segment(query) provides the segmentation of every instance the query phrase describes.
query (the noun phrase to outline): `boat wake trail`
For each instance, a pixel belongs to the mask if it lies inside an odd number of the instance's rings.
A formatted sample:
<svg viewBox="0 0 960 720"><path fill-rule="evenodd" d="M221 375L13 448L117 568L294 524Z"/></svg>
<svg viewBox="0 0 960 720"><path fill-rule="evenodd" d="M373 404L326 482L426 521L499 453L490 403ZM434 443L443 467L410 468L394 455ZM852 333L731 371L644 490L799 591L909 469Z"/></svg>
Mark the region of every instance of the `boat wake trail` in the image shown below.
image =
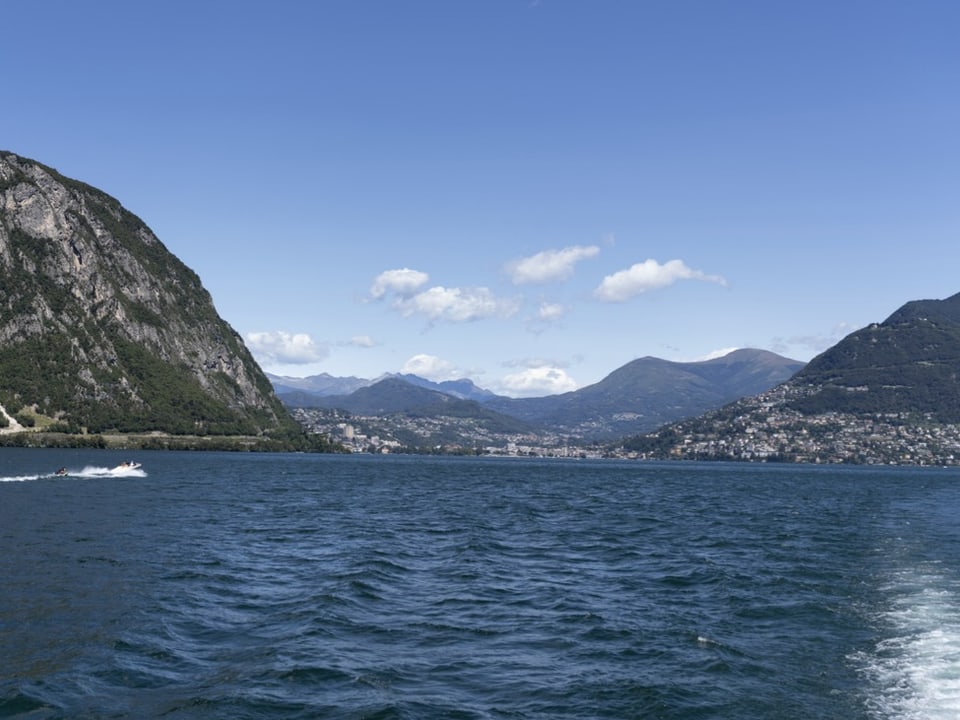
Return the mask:
<svg viewBox="0 0 960 720"><path fill-rule="evenodd" d="M0 482L24 482L62 478L147 478L147 474L141 467L126 467L120 466L111 468L94 466L86 466L79 470L64 468L65 472L61 471L57 472L38 474L7 476L0 477Z"/></svg>
<svg viewBox="0 0 960 720"><path fill-rule="evenodd" d="M960 588L945 570L936 563L929 563L898 572L884 589L888 593L889 603L878 615L878 621L889 628L889 634L877 644L872 652L860 653L855 659L876 691L868 704L873 718L932 720L960 717Z"/></svg>
<svg viewBox="0 0 960 720"><path fill-rule="evenodd" d="M0 477L0 482L24 482L51 478L55 476L52 474L47 474L43 475L34 475L12 476L8 476Z"/></svg>
<svg viewBox="0 0 960 720"><path fill-rule="evenodd" d="M92 466L86 466L78 471L68 470L68 475L75 477L139 477L137 478L147 477L146 472L139 467L124 467L120 466L112 468Z"/></svg>

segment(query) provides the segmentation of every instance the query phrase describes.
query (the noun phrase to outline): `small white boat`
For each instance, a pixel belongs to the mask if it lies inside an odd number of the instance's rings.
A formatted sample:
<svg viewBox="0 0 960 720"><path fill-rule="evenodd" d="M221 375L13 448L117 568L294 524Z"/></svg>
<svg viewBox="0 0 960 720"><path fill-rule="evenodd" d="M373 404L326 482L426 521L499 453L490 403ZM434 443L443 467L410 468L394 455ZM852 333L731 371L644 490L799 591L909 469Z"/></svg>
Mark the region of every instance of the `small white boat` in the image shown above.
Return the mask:
<svg viewBox="0 0 960 720"><path fill-rule="evenodd" d="M139 469L141 466L141 464L136 462L124 462L112 469L111 472L118 473L133 470Z"/></svg>

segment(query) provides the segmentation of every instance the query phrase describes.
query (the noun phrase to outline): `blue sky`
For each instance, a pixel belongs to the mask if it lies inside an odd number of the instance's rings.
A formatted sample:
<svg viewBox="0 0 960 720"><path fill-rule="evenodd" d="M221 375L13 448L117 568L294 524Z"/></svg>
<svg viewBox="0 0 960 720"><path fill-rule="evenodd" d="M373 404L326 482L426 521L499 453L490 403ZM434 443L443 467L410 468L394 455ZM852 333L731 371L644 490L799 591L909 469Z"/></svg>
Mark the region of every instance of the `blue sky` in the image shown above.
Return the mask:
<svg viewBox="0 0 960 720"><path fill-rule="evenodd" d="M45 0L3 5L1 146L107 191L146 222L169 249L198 273L221 315L241 334L265 370L284 375L375 376L404 370L439 380L465 376L503 395L540 395L583 387L642 355L689 362L735 347L757 347L806 361L857 328L884 319L906 301L960 293L960 3L927 1L549 0L128 2Z"/></svg>

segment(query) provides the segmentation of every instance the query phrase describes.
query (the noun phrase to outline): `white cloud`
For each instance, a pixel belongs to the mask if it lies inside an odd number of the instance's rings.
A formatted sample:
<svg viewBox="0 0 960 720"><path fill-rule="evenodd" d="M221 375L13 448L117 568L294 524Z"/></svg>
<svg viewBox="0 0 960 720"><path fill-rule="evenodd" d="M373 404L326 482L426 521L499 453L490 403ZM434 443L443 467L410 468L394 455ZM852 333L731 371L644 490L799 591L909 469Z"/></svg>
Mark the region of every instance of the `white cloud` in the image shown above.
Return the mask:
<svg viewBox="0 0 960 720"><path fill-rule="evenodd" d="M375 278L370 290L370 295L376 299L380 299L390 291L401 296L410 296L429 281L429 276L425 273L407 268L383 271Z"/></svg>
<svg viewBox="0 0 960 720"><path fill-rule="evenodd" d="M486 287L465 288L436 286L421 290L430 277L425 273L405 268L386 271L376 277L370 289L370 296L375 299L381 299L389 293L394 295L392 306L404 316L422 315L433 321L464 322L492 317L509 317L519 310L520 298L498 298Z"/></svg>
<svg viewBox="0 0 960 720"><path fill-rule="evenodd" d="M681 280L698 280L717 283L726 286L726 279L717 275L710 275L690 268L681 260L672 260L662 265L652 258L641 263L637 263L625 270L606 276L594 292L595 297L606 302L622 302L647 291L662 288Z"/></svg>
<svg viewBox="0 0 960 720"><path fill-rule="evenodd" d="M538 312L537 319L546 322L551 322L560 319L565 313L566 309L562 305L553 303L543 302L540 306Z"/></svg>
<svg viewBox="0 0 960 720"><path fill-rule="evenodd" d="M493 317L508 317L518 312L520 303L517 299L497 298L488 288L447 288L438 286L408 297L398 298L395 305L405 316L421 314L433 321L444 320L455 322L464 322Z"/></svg>
<svg viewBox="0 0 960 720"><path fill-rule="evenodd" d="M417 354L406 361L399 372L406 374L412 374L436 382L460 379L464 375L455 365L438 357L425 354Z"/></svg>
<svg viewBox="0 0 960 720"><path fill-rule="evenodd" d="M292 334L285 331L273 331L271 332L251 332L246 334L246 343L251 352L262 362L294 365L307 364L319 361L327 357L328 351L326 346L316 344L309 334L301 333Z"/></svg>
<svg viewBox="0 0 960 720"><path fill-rule="evenodd" d="M577 390L578 384L564 370L556 367L542 366L527 369L523 371L505 376L500 382L500 386L505 394L515 397L527 397L551 395Z"/></svg>
<svg viewBox="0 0 960 720"><path fill-rule="evenodd" d="M371 348L376 346L376 342L370 336L364 335L359 335L351 338L348 344L352 346L366 348Z"/></svg>
<svg viewBox="0 0 960 720"><path fill-rule="evenodd" d="M515 285L531 283L542 283L567 279L572 275L577 262L595 256L600 252L600 248L596 246L573 246L557 250L547 250L525 258L518 259L506 264L504 268L506 273L510 276Z"/></svg>

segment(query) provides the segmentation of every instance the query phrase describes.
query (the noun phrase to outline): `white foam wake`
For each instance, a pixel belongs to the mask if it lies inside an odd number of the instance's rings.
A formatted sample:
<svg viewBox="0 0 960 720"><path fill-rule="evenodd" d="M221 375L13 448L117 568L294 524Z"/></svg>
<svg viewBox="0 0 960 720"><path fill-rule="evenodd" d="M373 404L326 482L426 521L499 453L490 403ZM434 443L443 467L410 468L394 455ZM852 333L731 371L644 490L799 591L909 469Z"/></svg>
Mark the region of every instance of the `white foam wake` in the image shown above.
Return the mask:
<svg viewBox="0 0 960 720"><path fill-rule="evenodd" d="M933 564L899 572L884 589L890 599L888 607L879 614L878 620L890 629L889 636L879 642L872 653L862 653L854 659L860 664L874 691L868 702L869 708L875 717L887 720L934 720L960 717L960 606L957 583Z"/></svg>
<svg viewBox="0 0 960 720"><path fill-rule="evenodd" d="M22 482L31 481L53 477L54 476L49 474L47 475L35 475L13 476L0 477L0 482Z"/></svg>
<svg viewBox="0 0 960 720"><path fill-rule="evenodd" d="M66 468L66 476L54 472L39 474L11 476L0 477L0 482L23 482L67 477L80 478L124 477L133 478L142 478L147 477L147 473L140 467L133 468L129 467L110 467L86 466L79 470Z"/></svg>
<svg viewBox="0 0 960 720"><path fill-rule="evenodd" d="M112 468L92 466L85 466L84 468L75 472L68 469L68 475L79 477L146 477L146 473L140 467L134 468L117 466Z"/></svg>

